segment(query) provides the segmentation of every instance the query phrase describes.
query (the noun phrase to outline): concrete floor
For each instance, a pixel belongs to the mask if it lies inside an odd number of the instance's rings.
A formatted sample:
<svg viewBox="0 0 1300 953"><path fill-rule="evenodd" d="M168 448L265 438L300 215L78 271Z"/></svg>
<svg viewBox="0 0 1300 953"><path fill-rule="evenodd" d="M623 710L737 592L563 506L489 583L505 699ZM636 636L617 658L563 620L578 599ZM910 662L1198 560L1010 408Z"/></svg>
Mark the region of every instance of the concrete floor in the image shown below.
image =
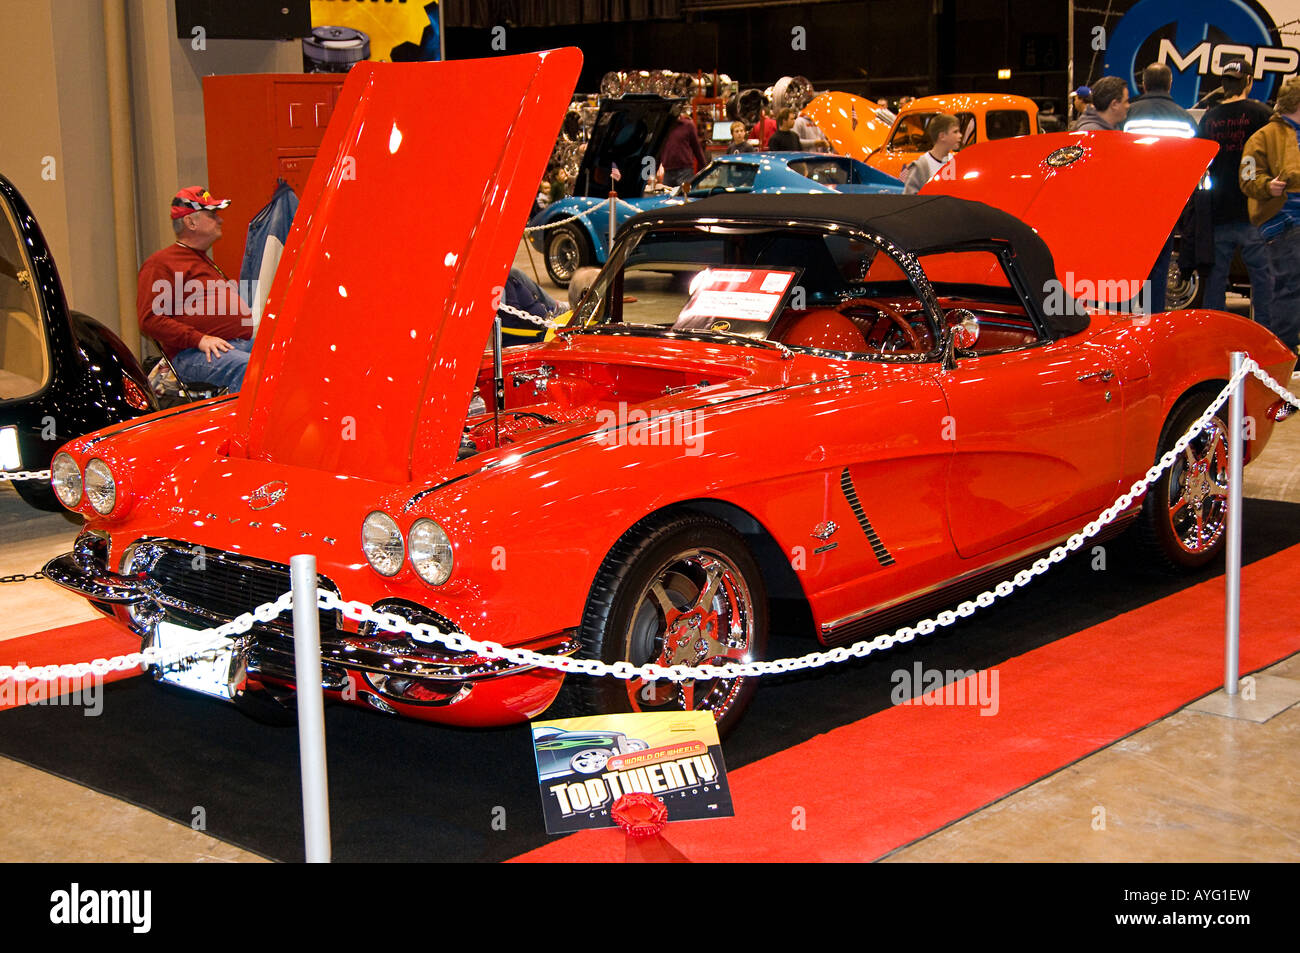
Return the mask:
<svg viewBox="0 0 1300 953"><path fill-rule="evenodd" d="M1300 858L1300 683L1300 656L1291 656L1256 677L1258 701L1231 712L1210 696L888 856L888 861L1294 861ZM262 858L142 809L0 757L0 861L158 861L213 862L258 861ZM7 485L0 484L0 575L35 571L47 558L65 551L76 530L68 517L30 511ZM42 580L0 586L6 623L0 640L95 617L93 610ZM1269 450L1246 470L1246 496L1300 502L1300 422L1279 426ZM530 270L521 248L518 266Z"/></svg>

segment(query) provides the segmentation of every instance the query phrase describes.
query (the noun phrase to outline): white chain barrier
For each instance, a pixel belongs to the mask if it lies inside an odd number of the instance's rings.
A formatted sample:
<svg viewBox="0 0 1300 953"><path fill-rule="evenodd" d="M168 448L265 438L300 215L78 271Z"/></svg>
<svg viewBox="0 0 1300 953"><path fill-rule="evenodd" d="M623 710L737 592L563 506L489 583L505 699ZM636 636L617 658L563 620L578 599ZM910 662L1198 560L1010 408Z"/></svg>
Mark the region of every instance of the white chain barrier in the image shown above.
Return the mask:
<svg viewBox="0 0 1300 953"><path fill-rule="evenodd" d="M1255 377L1267 388L1279 397L1296 407L1300 407L1300 399L1275 380L1252 359L1246 358L1243 364L1243 368L1248 370Z"/></svg>
<svg viewBox="0 0 1300 953"><path fill-rule="evenodd" d="M25 481L39 480L48 482L51 478L51 470L30 471L25 470L11 471L0 471L0 482Z"/></svg>
<svg viewBox="0 0 1300 953"><path fill-rule="evenodd" d="M576 220L584 218L598 212L608 214L608 200L600 200L598 204L589 209L555 221L536 226L525 227L524 234L538 232L564 225ZM620 198L616 200L617 204L631 210L634 215L641 210Z"/></svg>
<svg viewBox="0 0 1300 953"><path fill-rule="evenodd" d="M1122 514L1184 453L1192 440L1205 428L1239 383L1250 373L1291 405L1300 407L1300 398L1278 384L1251 359L1247 359L1197 420L1145 474L1080 531L1010 578L947 611L869 640L788 659L691 666L634 665L625 661L609 664L600 661L547 655L445 632L430 624L412 623L392 613L379 612L365 602L344 600L331 590L317 589L318 608L340 611L348 619L372 623L380 629L407 634L418 642L442 644L451 650L511 661L518 664L594 676L681 682L698 678L730 678L782 673L860 658L934 632L993 604L1022 587L1079 548ZM89 663L31 668L27 666L0 666L0 680L51 680L62 677L80 677L153 664L165 665L224 649L225 639L248 631L258 622L269 622L292 607L292 592L286 592L274 601L262 605L218 627L195 632L190 642L165 650L154 649Z"/></svg>
<svg viewBox="0 0 1300 953"><path fill-rule="evenodd" d="M525 321L550 329L565 327L566 323L536 316L520 309L515 308L503 302L498 306L498 310Z"/></svg>
<svg viewBox="0 0 1300 953"><path fill-rule="evenodd" d="M585 211L577 213L568 217L540 225L534 226L528 226L524 228L524 233L540 232L544 230L561 226L586 217L601 208L597 206Z"/></svg>
<svg viewBox="0 0 1300 953"><path fill-rule="evenodd" d="M103 676L115 671L123 671L146 665L168 666L216 653L228 647L228 640L249 631L258 623L268 623L292 608L292 592L286 592L273 601L238 616L223 625L194 632L188 637L165 649L152 648L107 659L100 658L88 663L82 663L31 667L24 664L16 666L0 665L0 682L10 679L17 681L54 681L60 679L79 679L90 675Z"/></svg>

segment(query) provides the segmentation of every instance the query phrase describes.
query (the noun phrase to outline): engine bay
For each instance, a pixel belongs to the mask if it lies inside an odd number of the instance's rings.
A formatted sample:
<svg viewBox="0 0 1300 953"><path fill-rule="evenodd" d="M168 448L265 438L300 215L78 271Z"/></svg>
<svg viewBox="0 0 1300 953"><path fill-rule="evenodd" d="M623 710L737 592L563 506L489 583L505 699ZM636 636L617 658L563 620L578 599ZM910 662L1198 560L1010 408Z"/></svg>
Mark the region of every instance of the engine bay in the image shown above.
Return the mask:
<svg viewBox="0 0 1300 953"><path fill-rule="evenodd" d="M647 403L666 396L740 377L740 371L669 369L643 365L598 363L584 360L558 361L552 357L511 362L503 370L503 409L498 413L492 412L493 374L490 364L480 372L467 418L460 453L461 458L524 439L529 433L551 426L594 418L602 411L617 413L619 408Z"/></svg>

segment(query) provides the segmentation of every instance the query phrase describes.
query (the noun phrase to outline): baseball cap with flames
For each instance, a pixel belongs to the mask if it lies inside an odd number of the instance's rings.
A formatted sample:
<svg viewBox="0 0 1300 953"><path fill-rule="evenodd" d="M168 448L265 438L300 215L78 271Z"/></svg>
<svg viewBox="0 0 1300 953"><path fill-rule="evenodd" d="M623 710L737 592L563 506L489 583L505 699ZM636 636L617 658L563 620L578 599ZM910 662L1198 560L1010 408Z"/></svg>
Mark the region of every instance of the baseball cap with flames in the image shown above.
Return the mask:
<svg viewBox="0 0 1300 953"><path fill-rule="evenodd" d="M171 202L171 219L178 219L195 211L206 210L214 210L229 207L230 199L219 199L212 196L204 186L193 186L182 189L176 193Z"/></svg>

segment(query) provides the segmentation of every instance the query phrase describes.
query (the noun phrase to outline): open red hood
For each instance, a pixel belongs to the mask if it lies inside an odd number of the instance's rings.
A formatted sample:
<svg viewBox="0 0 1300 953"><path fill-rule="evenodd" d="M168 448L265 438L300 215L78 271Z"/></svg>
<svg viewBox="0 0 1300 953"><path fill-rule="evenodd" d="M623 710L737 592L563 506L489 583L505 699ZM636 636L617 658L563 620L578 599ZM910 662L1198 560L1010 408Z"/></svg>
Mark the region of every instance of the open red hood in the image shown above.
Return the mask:
<svg viewBox="0 0 1300 953"><path fill-rule="evenodd" d="M956 154L950 174L943 174L923 187L923 194L945 194L980 201L1018 217L1037 231L1053 254L1057 277L1068 290L1085 280L1092 283L1122 281L1133 287L1147 278L1188 199L1200 181L1218 147L1208 140L1132 136L1121 132L1081 132L1029 136L973 145Z"/></svg>
<svg viewBox="0 0 1300 953"><path fill-rule="evenodd" d="M271 292L236 415L246 426L231 448L252 458L393 482L455 460L466 408L505 279L580 69L581 51L563 50L482 60L408 64L358 64L348 76L310 176L285 250L285 261ZM467 116L452 106L472 103Z"/></svg>

